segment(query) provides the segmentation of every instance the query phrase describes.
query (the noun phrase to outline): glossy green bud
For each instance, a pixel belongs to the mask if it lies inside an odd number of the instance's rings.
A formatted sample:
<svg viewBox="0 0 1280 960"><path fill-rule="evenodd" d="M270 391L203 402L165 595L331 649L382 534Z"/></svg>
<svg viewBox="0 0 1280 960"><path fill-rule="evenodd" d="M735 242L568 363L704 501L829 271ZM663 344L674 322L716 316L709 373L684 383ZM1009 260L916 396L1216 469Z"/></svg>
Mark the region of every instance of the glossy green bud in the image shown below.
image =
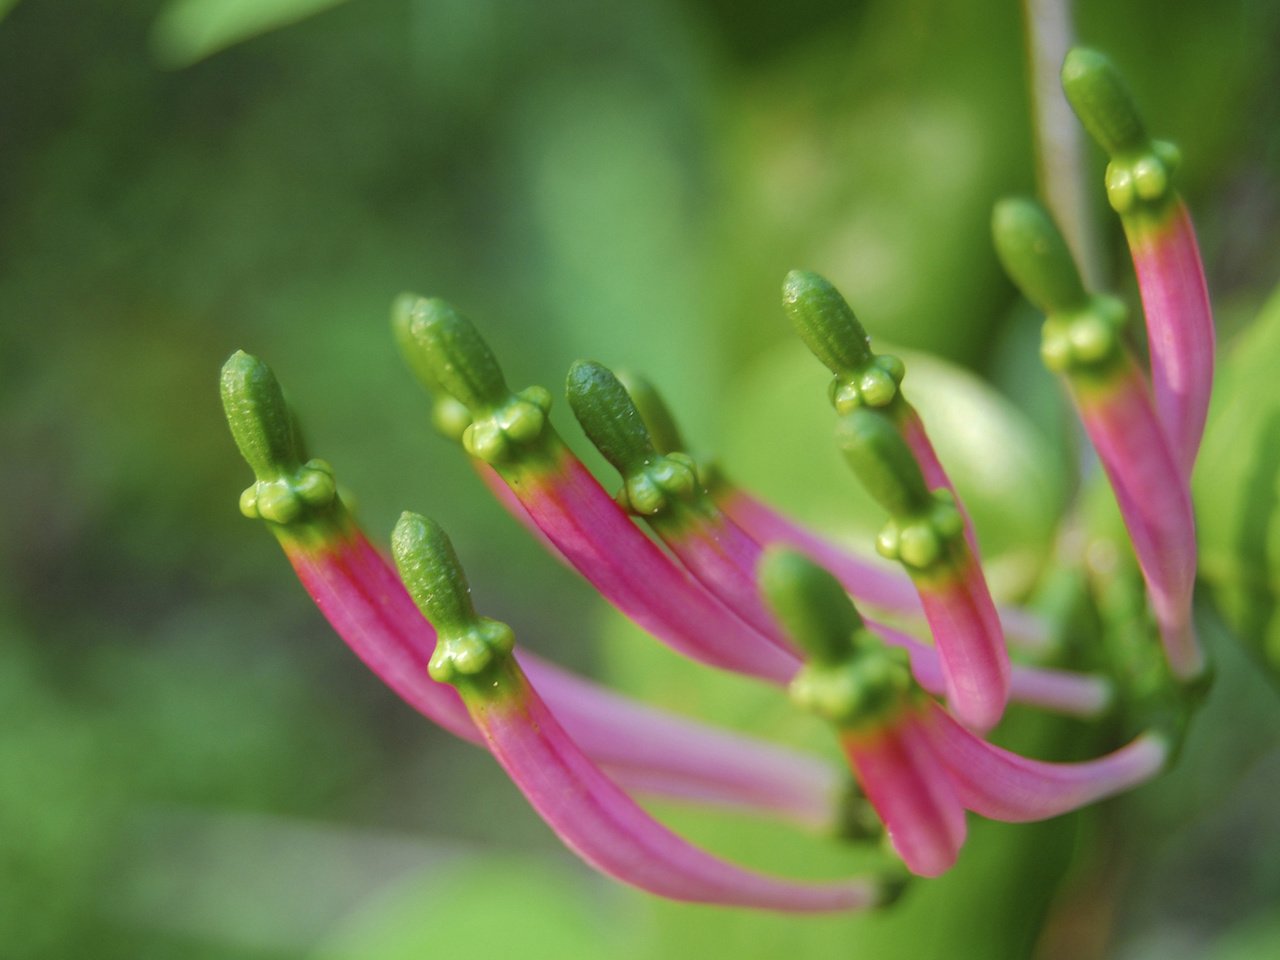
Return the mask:
<svg viewBox="0 0 1280 960"><path fill-rule="evenodd" d="M471 600L470 589L450 540L436 522L419 514L404 512L392 533L392 552L403 583L423 614L436 630L439 639L428 665L430 676L439 682L453 683L478 677L500 666L514 649L514 634L507 625L477 615Z"/></svg>
<svg viewBox="0 0 1280 960"><path fill-rule="evenodd" d="M820 361L837 375L859 369L874 359L867 334L844 298L829 281L815 273L793 269L784 279L782 300L784 312L804 342Z"/></svg>
<svg viewBox="0 0 1280 960"><path fill-rule="evenodd" d="M997 253L1008 275L1030 301L1046 314L1079 309L1084 306L1087 296L1070 251L1047 211L1036 201L1025 198L1007 198L998 202L993 210L992 231Z"/></svg>
<svg viewBox="0 0 1280 960"><path fill-rule="evenodd" d="M410 303L398 302L403 312L398 328L406 332L398 335L401 348L413 370L423 369L434 382L475 414L487 412L509 400L510 392L496 358L473 324L441 299L419 298Z"/></svg>
<svg viewBox="0 0 1280 960"><path fill-rule="evenodd" d="M566 391L570 406L587 436L609 463L625 477L642 469L657 458L658 454L637 408L621 382L604 365L591 361L578 361L571 367L566 382Z"/></svg>
<svg viewBox="0 0 1280 960"><path fill-rule="evenodd" d="M660 453L687 452L688 448L668 405L654 385L648 380L632 371L620 370L614 372L634 404L656 450Z"/></svg>
<svg viewBox="0 0 1280 960"><path fill-rule="evenodd" d="M826 570L802 554L784 548L770 547L762 554L757 573L760 589L768 605L789 637L815 662L831 665L846 661L854 655L854 636L865 627L862 619L842 585Z"/></svg>
<svg viewBox="0 0 1280 960"><path fill-rule="evenodd" d="M294 417L285 401L281 388L269 366L262 361L242 351L237 351L226 362L221 370L220 390L227 421L240 452L260 481L270 481L297 469L301 462L294 430Z"/></svg>
<svg viewBox="0 0 1280 960"><path fill-rule="evenodd" d="M837 430L837 441L847 461L871 496L894 518L910 517L927 512L932 508L933 500L915 457L892 422L880 412L867 409L855 409L841 418Z"/></svg>
<svg viewBox="0 0 1280 960"><path fill-rule="evenodd" d="M1113 156L1146 149L1149 139L1139 113L1123 77L1109 58L1095 50L1077 47L1069 51L1064 61L1061 73L1062 86L1069 102L1092 137L1108 154Z"/></svg>

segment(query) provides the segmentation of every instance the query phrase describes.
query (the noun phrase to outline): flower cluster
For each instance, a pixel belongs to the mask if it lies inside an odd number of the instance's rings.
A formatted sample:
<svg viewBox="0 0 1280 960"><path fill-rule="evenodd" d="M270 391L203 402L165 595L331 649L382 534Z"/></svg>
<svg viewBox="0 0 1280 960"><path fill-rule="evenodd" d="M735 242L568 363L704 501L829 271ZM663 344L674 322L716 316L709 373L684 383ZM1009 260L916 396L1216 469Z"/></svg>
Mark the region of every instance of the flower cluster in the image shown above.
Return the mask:
<svg viewBox="0 0 1280 960"><path fill-rule="evenodd" d="M265 363L239 352L222 369L222 394L231 429L257 480L240 499L243 513L267 521L311 596L352 651L414 708L452 733L488 748L546 822L583 860L623 882L675 899L794 911L851 910L887 903L902 886L898 867L831 884L764 876L720 860L676 835L637 804L636 796L662 796L747 810L854 839L883 834L910 873L934 877L953 866L966 836L966 811L1009 822L1049 818L1136 786L1162 771L1176 749L1186 708L1207 672L1190 617L1197 548L1187 483L1204 425L1214 359L1212 321L1190 220L1170 182L1177 151L1148 138L1113 67L1096 52L1075 50L1063 65L1064 88L1085 125L1112 157L1105 185L1130 241L1151 345L1151 382L1124 342L1124 308L1113 298L1087 292L1049 216L1032 200L1005 200L993 214L995 246L1011 277L1045 314L1042 359L1063 378L1114 490L1144 577L1167 665L1149 728L1110 754L1086 762L1052 763L1018 756L985 740L1011 700L1082 717L1100 717L1113 704L1113 678L1011 663L1008 643L1042 644L1046 626L1025 609L997 607L988 591L972 524L903 389L903 361L877 353L842 295L816 274L794 271L784 280L783 309L798 334L832 374L829 396L837 416L837 440L852 469L889 517L875 548L903 568L893 575L805 529L731 481L717 465L691 454L652 385L588 361L574 364L567 381L568 404L589 438L622 478L617 496L609 494L563 442L550 422L551 393L539 386L513 392L475 326L442 301L405 296L393 308L393 328L406 359L435 398L435 423L460 443L497 500L617 609L663 644L704 664L788 688L793 701L831 723L856 785L852 800L842 774L817 757L663 713L577 677L518 648L510 627L477 614L451 544L435 521L406 512L390 538L394 565L366 537L343 502L328 464L305 457L292 411ZM854 601L898 623L923 623L933 643L859 614Z"/></svg>

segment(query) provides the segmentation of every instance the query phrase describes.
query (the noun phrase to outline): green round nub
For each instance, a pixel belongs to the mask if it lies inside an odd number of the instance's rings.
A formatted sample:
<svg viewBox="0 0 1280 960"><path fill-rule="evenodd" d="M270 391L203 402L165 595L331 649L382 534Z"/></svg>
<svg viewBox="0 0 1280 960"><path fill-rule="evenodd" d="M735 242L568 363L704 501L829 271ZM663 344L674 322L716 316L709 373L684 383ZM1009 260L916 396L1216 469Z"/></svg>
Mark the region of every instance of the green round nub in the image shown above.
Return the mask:
<svg viewBox="0 0 1280 960"><path fill-rule="evenodd" d="M428 517L406 511L401 516L392 534L392 552L403 583L421 611L438 633L437 645L427 666L431 677L439 682L455 683L485 674L502 663L514 648L514 636L508 625L477 615L472 603L469 586L450 540L441 527Z"/></svg>
<svg viewBox="0 0 1280 960"><path fill-rule="evenodd" d="M1077 310L1085 305L1087 296L1069 249L1047 211L1036 201L1025 198L1007 198L998 202L993 211L992 228L995 247L1006 272L1027 298L1045 314Z"/></svg>
<svg viewBox="0 0 1280 960"><path fill-rule="evenodd" d="M895 519L915 517L931 509L934 503L915 456L889 418L877 411L864 408L855 408L840 419L837 431L837 440L846 460L868 492Z"/></svg>
<svg viewBox="0 0 1280 960"><path fill-rule="evenodd" d="M1110 59L1098 51L1077 47L1068 52L1061 71L1063 89L1073 109L1094 140L1111 156L1145 150L1148 145L1148 136L1134 101L1122 76Z"/></svg>
<svg viewBox="0 0 1280 960"><path fill-rule="evenodd" d="M860 369L874 359L870 349L868 336L847 302L831 283L816 273L793 269L784 280L782 301L784 311L801 338L818 359L835 374L849 373Z"/></svg>
<svg viewBox="0 0 1280 960"><path fill-rule="evenodd" d="M286 402L279 384L269 366L260 359L238 350L222 366L220 381L220 391L226 417L237 446L259 481L271 481L296 470L302 463L294 428L295 419Z"/></svg>
<svg viewBox="0 0 1280 960"><path fill-rule="evenodd" d="M757 570L759 586L768 605L789 637L815 662L830 665L842 663L855 655L854 637L863 627L863 621L845 590L832 574L802 554L785 548L771 547L764 552Z"/></svg>
<svg viewBox="0 0 1280 960"><path fill-rule="evenodd" d="M632 371L618 370L615 375L630 397L648 431L652 444L659 453L686 452L687 446L670 409L657 389L649 380Z"/></svg>
<svg viewBox="0 0 1280 960"><path fill-rule="evenodd" d="M410 302L397 300L397 307L404 312L395 318L398 342L415 372L423 368L427 373L424 382L432 381L477 415L506 403L511 393L494 355L473 324L441 299L418 298Z"/></svg>
<svg viewBox="0 0 1280 960"><path fill-rule="evenodd" d="M634 402L622 384L607 367L592 361L577 361L570 369L566 382L566 391L570 406L587 436L609 463L615 467L625 478L647 466L658 456L646 426Z"/></svg>

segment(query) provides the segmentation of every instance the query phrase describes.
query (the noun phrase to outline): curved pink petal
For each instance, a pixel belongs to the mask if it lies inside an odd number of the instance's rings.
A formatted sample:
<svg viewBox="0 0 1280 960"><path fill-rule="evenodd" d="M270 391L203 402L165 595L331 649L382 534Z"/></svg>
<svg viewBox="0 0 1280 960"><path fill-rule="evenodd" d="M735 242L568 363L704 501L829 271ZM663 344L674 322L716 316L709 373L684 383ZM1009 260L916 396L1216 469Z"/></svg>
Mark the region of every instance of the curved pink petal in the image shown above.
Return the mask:
<svg viewBox="0 0 1280 960"><path fill-rule="evenodd" d="M1156 408L1184 477L1191 473L1205 425L1213 378L1215 339L1212 312L1194 228L1184 202L1176 198L1169 218L1154 226L1144 223L1127 231L1147 324Z"/></svg>
<svg viewBox="0 0 1280 960"><path fill-rule="evenodd" d="M976 561L970 554L960 570L941 578L917 583L925 613L942 663L948 702L962 722L975 729L986 731L999 722L1009 697L1010 663L991 598Z"/></svg>
<svg viewBox="0 0 1280 960"><path fill-rule="evenodd" d="M831 572L856 601L907 616L923 616L920 597L909 577L899 569L892 569L843 548L784 516L756 497L737 488L730 488L716 497L720 509L762 546L777 544L793 547ZM1002 606L997 610L1006 637L1018 646L1031 652L1047 650L1050 639L1046 623L1029 610Z"/></svg>
<svg viewBox="0 0 1280 960"><path fill-rule="evenodd" d="M961 802L966 808L987 818L1011 822L1029 822L1057 816L1138 786L1161 772L1168 758L1167 743L1156 734L1146 733L1113 753L1087 762L1055 763L1032 760L987 743L958 724L938 706L933 705L927 728L928 734L943 759Z"/></svg>
<svg viewBox="0 0 1280 960"><path fill-rule="evenodd" d="M354 527L318 548L286 542L285 552L312 600L357 657L413 708L454 735L478 744L480 737L454 688L431 681L426 668L435 644L435 632L423 618L389 563L359 530Z"/></svg>
<svg viewBox="0 0 1280 960"><path fill-rule="evenodd" d="M522 651L517 656L533 680L544 687L576 740L627 789L785 817L807 827L826 827L832 820L837 784L834 768L816 758L659 711L617 694ZM319 547L288 542L285 551L311 598L354 653L408 704L455 736L478 744L482 739L454 688L431 680L426 667L436 642L435 631L421 615L388 561L355 527Z"/></svg>
<svg viewBox="0 0 1280 960"><path fill-rule="evenodd" d="M799 661L741 619L684 572L641 531L576 458L565 449L557 465L534 476L507 481L528 514L571 564L617 609L677 652L704 663L784 685L798 669Z"/></svg>
<svg viewBox="0 0 1280 960"><path fill-rule="evenodd" d="M632 793L642 792L780 815L795 823L815 829L830 828L841 785L836 769L826 761L767 742L682 718L612 692L521 652L518 661L564 726L592 760L606 768L610 776Z"/></svg>
<svg viewBox="0 0 1280 960"><path fill-rule="evenodd" d="M878 883L864 878L826 884L794 882L738 868L690 844L650 816L596 767L566 733L531 686L524 684L517 693L494 700L476 700L471 711L493 755L546 823L568 847L603 874L670 899L794 912L815 912L862 909L874 906L882 899Z"/></svg>
<svg viewBox="0 0 1280 960"><path fill-rule="evenodd" d="M1181 680L1199 676L1206 664L1193 630L1191 607L1197 558L1194 521L1186 476L1178 467L1152 405L1142 373L1130 362L1127 369L1106 386L1086 390L1071 388L1083 423L1109 478L1145 579L1170 665Z"/></svg>
<svg viewBox="0 0 1280 960"><path fill-rule="evenodd" d="M1013 664L1010 671L1010 700L1016 702L1064 714L1086 718L1097 716L1112 704L1112 690L1108 681L1102 677L1062 670ZM866 625L887 643L908 650L913 676L923 689L937 696L945 696L946 684L941 659L936 649L899 630L868 620Z"/></svg>
<svg viewBox="0 0 1280 960"><path fill-rule="evenodd" d="M964 519L966 539L975 559L981 556L974 527L966 509L939 458L929 438L922 420L916 410L908 406L900 421L899 427L902 437L915 456L928 488L933 491L945 490L950 492Z"/></svg>
<svg viewBox="0 0 1280 960"><path fill-rule="evenodd" d="M966 837L965 813L942 763L920 725L920 716L913 709L887 727L865 732L845 731L840 740L860 785L883 822L895 850L914 874L929 877L940 875L953 865Z"/></svg>
<svg viewBox="0 0 1280 960"><path fill-rule="evenodd" d="M793 653L794 649L761 596L755 573L763 548L728 516L713 508L685 521L684 528L674 532L661 525L656 531L663 542L695 579L744 621L780 649Z"/></svg>

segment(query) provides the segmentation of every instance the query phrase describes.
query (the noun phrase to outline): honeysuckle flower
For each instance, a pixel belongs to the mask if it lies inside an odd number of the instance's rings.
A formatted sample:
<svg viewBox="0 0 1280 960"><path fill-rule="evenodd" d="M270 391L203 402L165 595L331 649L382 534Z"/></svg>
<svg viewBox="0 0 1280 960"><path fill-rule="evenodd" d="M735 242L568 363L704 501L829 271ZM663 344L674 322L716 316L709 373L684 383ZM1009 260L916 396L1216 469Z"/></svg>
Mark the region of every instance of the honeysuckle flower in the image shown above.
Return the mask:
<svg viewBox="0 0 1280 960"><path fill-rule="evenodd" d="M1030 760L991 745L962 726L920 691L901 651L887 646L869 630L837 579L800 553L772 548L764 557L759 577L766 595L791 637L809 655L805 668L790 685L793 700L833 723L855 776L882 820L891 843L911 871L922 876L937 876L953 866L966 836L965 809L992 819L1022 822L1049 818L1147 781L1164 767L1169 755L1168 737L1150 731L1109 756L1080 763L1048 763Z"/></svg>
<svg viewBox="0 0 1280 960"><path fill-rule="evenodd" d="M851 468L890 518L875 547L904 571L886 572L794 522L687 449L672 417L648 382L581 360L568 373L568 403L590 439L621 475L621 491L612 496L563 442L550 422L551 392L539 386L513 391L476 327L444 301L403 295L393 307L393 330L408 363L433 396L433 421L466 450L481 480L513 516L632 622L685 657L789 690L792 700L834 724L848 773L814 755L658 711L516 648L512 629L477 614L452 546L435 522L406 512L392 535L395 568L358 526L326 462L306 457L294 415L267 365L240 352L222 370L222 397L233 435L257 480L241 497L241 511L268 524L317 606L352 650L406 702L451 733L487 748L554 832L585 861L622 882L674 899L789 911L863 910L890 902L902 886L897 861L864 877L824 884L771 877L734 866L688 843L637 805L636 796L658 796L743 810L859 842L883 835L910 873L935 877L954 865L966 840L967 813L1014 822L1054 817L1137 786L1163 771L1176 750L1191 704L1184 685L1205 672L1190 618L1197 549L1187 482L1202 427L1212 359L1212 327L1186 213L1163 179L1172 153L1147 141L1109 64L1083 52L1069 57L1063 80L1085 122L1114 154L1107 187L1133 244L1153 347L1156 394L1119 337L1123 312L1112 298L1087 294L1047 215L1028 201L1005 201L995 212L996 247L1014 279L1046 314L1042 357L1066 382L1114 489L1137 555L1168 659L1143 633L1131 640L1131 658L1106 677L1011 661L1003 634L1023 634L1032 650L1049 651L1047 623L1017 606L997 609L983 575L977 536L916 411L903 396L904 363L871 351L869 339L843 296L817 274L794 271L784 280L783 312L830 372L837 441ZM1012 700L1088 719L1122 706L1145 732L1093 761L1059 763L1021 757L984 739ZM851 596L884 614L891 623L861 617ZM932 642L913 635L922 617Z"/></svg>
<svg viewBox="0 0 1280 960"><path fill-rule="evenodd" d="M1002 627L979 564L976 535L935 452L919 416L900 390L906 367L896 356L872 354L868 337L849 305L834 287L816 274L792 271L783 287L783 307L803 340L834 375L828 394L841 420L839 440L849 462L869 492L892 517L875 544L881 554L902 564L914 583L942 659L949 700L958 717L975 729L990 729L999 721L1009 696L1009 663Z"/></svg>
<svg viewBox="0 0 1280 960"><path fill-rule="evenodd" d="M645 812L589 759L564 729L512 655L514 635L507 625L477 615L452 547L438 525L424 517L406 512L397 525L392 540L396 563L411 594L437 630L439 641L428 666L433 680L455 686L487 747L548 825L579 856L604 873L629 884L672 899L801 912L865 909L891 899L895 886L873 876L823 884L786 881L736 867L689 844Z"/></svg>
<svg viewBox="0 0 1280 960"><path fill-rule="evenodd" d="M1171 143L1151 139L1119 71L1104 54L1079 47L1068 54L1062 68L1063 89L1082 123L1110 158L1105 177L1107 199L1121 219L1131 251L1146 320L1156 407L1181 473L1189 478L1203 433L1213 379L1215 336L1211 307L1195 233L1189 213L1172 182L1181 158L1179 150Z"/></svg>
<svg viewBox="0 0 1280 960"><path fill-rule="evenodd" d="M997 205L993 218L994 243L1007 271L1030 300L1046 314L1041 353L1046 364L1063 378L1111 483L1141 566L1171 667L1184 681L1199 677L1206 665L1194 633L1191 613L1197 551L1187 472L1179 466L1149 396L1147 379L1120 337L1126 311L1114 297L1087 295L1066 245L1047 214L1034 201L1010 199Z"/></svg>

